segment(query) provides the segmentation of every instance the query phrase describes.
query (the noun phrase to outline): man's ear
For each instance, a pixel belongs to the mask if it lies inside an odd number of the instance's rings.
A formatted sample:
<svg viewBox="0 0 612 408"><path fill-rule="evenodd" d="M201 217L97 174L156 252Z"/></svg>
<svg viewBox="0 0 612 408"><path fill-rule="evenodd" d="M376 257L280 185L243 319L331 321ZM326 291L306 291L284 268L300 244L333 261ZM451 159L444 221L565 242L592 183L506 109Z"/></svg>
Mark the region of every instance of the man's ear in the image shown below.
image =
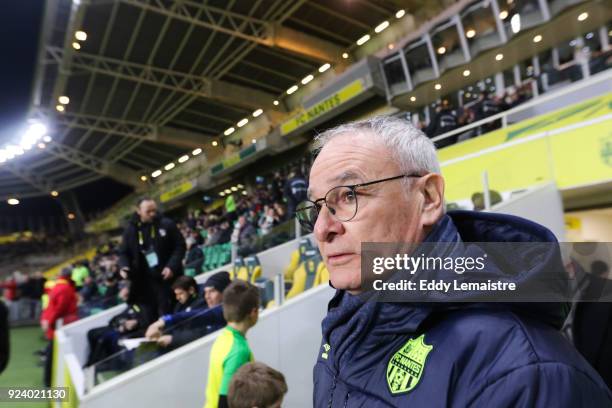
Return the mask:
<svg viewBox="0 0 612 408"><path fill-rule="evenodd" d="M439 174L433 173L424 176L422 191L423 196L422 215L421 219L424 226L432 226L444 215L444 191L445 185L443 177Z"/></svg>

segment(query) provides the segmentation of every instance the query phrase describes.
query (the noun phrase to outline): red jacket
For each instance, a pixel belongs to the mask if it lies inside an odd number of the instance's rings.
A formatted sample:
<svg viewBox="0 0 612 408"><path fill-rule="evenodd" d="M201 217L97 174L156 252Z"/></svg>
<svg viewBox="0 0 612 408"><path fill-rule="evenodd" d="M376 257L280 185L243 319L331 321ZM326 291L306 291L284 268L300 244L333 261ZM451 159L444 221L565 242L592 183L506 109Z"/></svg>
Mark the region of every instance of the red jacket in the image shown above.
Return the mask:
<svg viewBox="0 0 612 408"><path fill-rule="evenodd" d="M64 278L59 278L49 294L49 302L48 306L43 312L41 316L41 321L45 319L49 323L46 335L47 339L52 340L54 336L55 325L58 319L63 319L63 325L78 320L77 309L77 297L76 290L71 281Z"/></svg>
<svg viewBox="0 0 612 408"><path fill-rule="evenodd" d="M8 281L3 283L0 283L0 288L4 288L4 294L3 292L4 297L7 301L11 301L15 300L17 287L16 283L14 279L12 279Z"/></svg>

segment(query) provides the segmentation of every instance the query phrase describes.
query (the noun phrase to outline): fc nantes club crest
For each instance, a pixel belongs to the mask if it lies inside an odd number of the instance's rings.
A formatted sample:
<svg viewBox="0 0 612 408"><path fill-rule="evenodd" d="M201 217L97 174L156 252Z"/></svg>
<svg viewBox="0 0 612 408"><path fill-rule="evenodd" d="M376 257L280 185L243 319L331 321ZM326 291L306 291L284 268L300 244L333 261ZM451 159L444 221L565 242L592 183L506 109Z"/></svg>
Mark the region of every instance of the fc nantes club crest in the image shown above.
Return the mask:
<svg viewBox="0 0 612 408"><path fill-rule="evenodd" d="M415 388L419 381L422 375L427 357L434 346L424 344L424 334L417 338L409 340L405 345L392 356L388 364L386 373L388 386L392 394L398 394L408 392Z"/></svg>

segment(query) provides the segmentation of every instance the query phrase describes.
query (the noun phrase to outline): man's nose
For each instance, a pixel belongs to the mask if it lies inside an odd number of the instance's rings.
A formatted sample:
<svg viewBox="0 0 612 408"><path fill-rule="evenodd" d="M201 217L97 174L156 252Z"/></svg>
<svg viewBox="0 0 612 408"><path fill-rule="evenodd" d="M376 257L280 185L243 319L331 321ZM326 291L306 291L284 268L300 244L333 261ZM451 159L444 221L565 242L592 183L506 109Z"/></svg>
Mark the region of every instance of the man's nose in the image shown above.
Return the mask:
<svg viewBox="0 0 612 408"><path fill-rule="evenodd" d="M329 240L333 235L340 234L344 232L344 227L342 223L334 217L330 211L327 206L323 205L318 215L317 220L314 227L314 233L317 240L321 242L325 242Z"/></svg>

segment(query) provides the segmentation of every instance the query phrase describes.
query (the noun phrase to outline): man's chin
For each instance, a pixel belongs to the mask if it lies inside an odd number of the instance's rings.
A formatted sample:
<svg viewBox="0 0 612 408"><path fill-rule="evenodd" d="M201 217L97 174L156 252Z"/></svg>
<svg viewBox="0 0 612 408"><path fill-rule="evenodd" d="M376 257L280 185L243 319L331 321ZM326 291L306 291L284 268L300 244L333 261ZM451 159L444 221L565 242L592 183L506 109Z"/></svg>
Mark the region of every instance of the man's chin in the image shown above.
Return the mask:
<svg viewBox="0 0 612 408"><path fill-rule="evenodd" d="M361 288L361 281L360 276L355 277L350 274L346 272L340 271L334 272L330 271L330 279L332 286L336 289L349 291L351 293L358 293Z"/></svg>

